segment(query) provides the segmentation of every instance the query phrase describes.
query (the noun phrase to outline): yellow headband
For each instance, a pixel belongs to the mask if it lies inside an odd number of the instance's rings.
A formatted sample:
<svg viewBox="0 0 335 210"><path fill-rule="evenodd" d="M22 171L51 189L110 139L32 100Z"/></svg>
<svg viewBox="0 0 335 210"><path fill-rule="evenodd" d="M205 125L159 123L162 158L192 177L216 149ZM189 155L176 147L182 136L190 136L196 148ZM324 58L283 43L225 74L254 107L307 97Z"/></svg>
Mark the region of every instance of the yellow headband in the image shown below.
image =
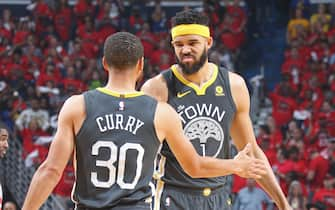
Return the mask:
<svg viewBox="0 0 335 210"><path fill-rule="evenodd" d="M193 34L202 36L208 38L210 38L210 32L209 27L203 25L197 24L181 24L183 25L178 25L172 28L171 32L172 38L173 39L177 36Z"/></svg>

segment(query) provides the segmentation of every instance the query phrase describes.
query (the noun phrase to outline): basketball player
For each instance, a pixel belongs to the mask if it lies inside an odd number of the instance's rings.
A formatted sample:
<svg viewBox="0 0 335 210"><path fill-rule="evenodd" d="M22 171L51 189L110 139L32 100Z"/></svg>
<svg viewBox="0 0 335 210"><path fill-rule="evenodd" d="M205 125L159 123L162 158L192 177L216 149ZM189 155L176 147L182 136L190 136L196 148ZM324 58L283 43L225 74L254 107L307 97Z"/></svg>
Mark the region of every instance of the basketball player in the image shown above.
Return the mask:
<svg viewBox="0 0 335 210"><path fill-rule="evenodd" d="M126 32L120 32L109 36L105 42L103 64L109 75L109 80L105 87L89 91L83 94L70 97L63 106L59 114L58 129L49 151L49 155L39 168L34 176L22 210L35 210L40 207L57 183L70 156L74 150L76 178L72 199L75 203L77 210L100 209L127 210L150 210L152 193L150 183L154 170L154 164L158 149L165 137L177 159L188 174L195 177L211 177L225 175L231 170L235 173L245 177L260 178L266 173L265 162L248 157L249 145L233 160L223 160L199 156L188 139L184 135L178 115L171 106L166 103L160 102L135 90L135 84L143 68L143 47L138 37Z"/></svg>
<svg viewBox="0 0 335 210"><path fill-rule="evenodd" d="M9 145L8 144L9 135L7 130L4 128L0 128L0 158L3 158L5 155ZM1 184L1 176L0 179L0 210L2 210L3 194L3 192Z"/></svg>
<svg viewBox="0 0 335 210"><path fill-rule="evenodd" d="M289 206L282 191L277 182L265 155L256 143L249 114L250 103L248 90L244 81L239 75L229 72L224 68L208 62L208 51L213 43L208 24L208 17L199 12L188 10L176 14L172 19L172 43L177 60L177 64L171 66L171 68L159 75L149 80L143 85L142 90L160 101L167 102L175 108L181 119L185 134L191 141L199 155L225 159L230 158L229 149L230 134L234 143L239 151L250 142L253 157L265 161L267 165L267 175L257 181L272 198L281 210L288 210ZM156 197L154 206L156 210L163 210L167 209L180 210L190 209L195 210L212 210L231 209L231 202L224 186L227 181L225 176L205 179L195 179L186 174L177 161L168 144L164 143L161 152L162 157L160 161L158 173L161 178L157 183Z"/></svg>

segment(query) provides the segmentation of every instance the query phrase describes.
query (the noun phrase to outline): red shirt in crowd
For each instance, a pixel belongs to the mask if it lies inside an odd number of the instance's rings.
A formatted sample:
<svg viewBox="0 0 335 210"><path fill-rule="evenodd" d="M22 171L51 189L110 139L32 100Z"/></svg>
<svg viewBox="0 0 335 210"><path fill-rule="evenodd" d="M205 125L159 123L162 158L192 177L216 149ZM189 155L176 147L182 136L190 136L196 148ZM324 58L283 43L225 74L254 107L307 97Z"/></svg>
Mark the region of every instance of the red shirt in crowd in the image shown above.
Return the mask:
<svg viewBox="0 0 335 210"><path fill-rule="evenodd" d="M323 156L319 155L310 161L309 170L314 171L315 175L314 174L314 179L312 180L311 185L313 189L321 188L323 186L323 182L328 172L329 168L329 160L325 159Z"/></svg>
<svg viewBox="0 0 335 210"><path fill-rule="evenodd" d="M276 122L276 125L280 127L281 126L285 125L292 119L293 113L297 106L295 100L291 98L285 97L275 94L270 94L270 98L272 99L273 109L272 115Z"/></svg>
<svg viewBox="0 0 335 210"><path fill-rule="evenodd" d="M71 9L68 7L63 7L56 13L54 17L54 21L55 29L60 38L61 41L65 42L69 40L70 38L71 27L72 13Z"/></svg>
<svg viewBox="0 0 335 210"><path fill-rule="evenodd" d="M74 181L75 181L75 175L73 166L70 164L68 164L64 170L63 174L60 180L56 186L53 192L54 193L60 196L69 197L70 197Z"/></svg>
<svg viewBox="0 0 335 210"><path fill-rule="evenodd" d="M316 191L314 197L313 196L313 201L318 201L322 202L327 206L327 210L335 210L335 189L327 189L323 188Z"/></svg>
<svg viewBox="0 0 335 210"><path fill-rule="evenodd" d="M86 3L89 1L85 0L78 0L76 4L74 6L74 14L76 15L77 19L77 24L80 25L84 24L84 16L88 15L89 16L93 17L94 11L94 6L92 4Z"/></svg>
<svg viewBox="0 0 335 210"><path fill-rule="evenodd" d="M52 23L51 21L53 17L53 14L51 10L45 2L41 1L39 1L36 6L33 13L35 17L36 28L36 32L37 34L41 34L42 32L46 31L46 24L50 24ZM45 22L50 19L50 23Z"/></svg>
<svg viewBox="0 0 335 210"><path fill-rule="evenodd" d="M295 167L295 163L293 161L289 160L285 160L281 163L279 163L277 164L278 168L277 169L280 174L286 177L288 173L294 171ZM288 191L288 184L290 184L286 182L286 180L281 177L279 181L281 187L284 193L287 195Z"/></svg>
<svg viewBox="0 0 335 210"><path fill-rule="evenodd" d="M237 194L242 188L246 186L246 179L241 177L237 175L233 175L232 193L233 193Z"/></svg>
<svg viewBox="0 0 335 210"><path fill-rule="evenodd" d="M39 137L44 136L49 136L49 134L47 132L43 131L40 129L33 130L28 128L26 128L21 131L21 135L23 139L23 146L24 150L23 154L23 158L25 158L32 152L36 150L38 151L38 157L35 158L34 161L37 164L43 163L41 162L44 161L48 153L48 146L46 145L39 145L35 144L35 142Z"/></svg>

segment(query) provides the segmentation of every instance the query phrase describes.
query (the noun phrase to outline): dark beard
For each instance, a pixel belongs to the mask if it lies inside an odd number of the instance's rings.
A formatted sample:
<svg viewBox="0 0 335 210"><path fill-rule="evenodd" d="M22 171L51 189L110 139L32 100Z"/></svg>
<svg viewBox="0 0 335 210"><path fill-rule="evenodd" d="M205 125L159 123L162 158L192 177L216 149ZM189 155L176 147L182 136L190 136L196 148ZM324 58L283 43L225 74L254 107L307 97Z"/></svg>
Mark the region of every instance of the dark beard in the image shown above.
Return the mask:
<svg viewBox="0 0 335 210"><path fill-rule="evenodd" d="M188 65L183 63L179 60L177 56L176 57L177 64L181 67L182 72L187 75L189 75L198 72L203 65L204 65L208 58L207 51L204 49L202 54L199 60L200 61L194 61L196 62L192 65Z"/></svg>

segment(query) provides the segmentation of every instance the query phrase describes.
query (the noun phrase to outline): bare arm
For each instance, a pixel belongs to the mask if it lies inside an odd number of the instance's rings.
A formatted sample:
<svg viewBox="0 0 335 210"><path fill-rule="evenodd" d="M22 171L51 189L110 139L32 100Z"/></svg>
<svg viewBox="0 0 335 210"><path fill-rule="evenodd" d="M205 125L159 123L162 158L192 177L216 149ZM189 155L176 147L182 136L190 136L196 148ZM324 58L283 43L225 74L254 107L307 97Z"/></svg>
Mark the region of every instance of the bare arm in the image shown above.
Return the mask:
<svg viewBox="0 0 335 210"><path fill-rule="evenodd" d="M168 98L168 90L166 82L162 75L158 75L154 77L145 82L142 87L141 90L147 94L155 98L159 101L167 102Z"/></svg>
<svg viewBox="0 0 335 210"><path fill-rule="evenodd" d="M49 150L49 153L46 160L43 162L34 175L31 183L22 210L37 210L49 196L61 177L61 176L66 165L67 164L74 149L74 120L76 116L78 104L82 99L79 98L79 96L75 96L68 99L63 106L60 112L58 122L58 128Z"/></svg>
<svg viewBox="0 0 335 210"><path fill-rule="evenodd" d="M155 120L155 125L158 137L162 140L165 138L176 158L187 174L194 178L223 176L232 174L236 174L247 178L260 178L265 172L265 167L263 161L252 158L248 155L250 149L249 145L233 159L219 159L208 157L203 157L198 154L189 140L184 134L179 116L171 106L162 102L158 104Z"/></svg>
<svg viewBox="0 0 335 210"><path fill-rule="evenodd" d="M250 107L250 103L249 94L246 86L244 81L241 77L236 74L231 73L229 74L233 98L236 105L237 110L232 124L231 131L231 135L234 142L238 150L241 150L246 144L251 143L251 155L256 158L262 160L266 163L267 174L261 178L256 180L261 187L268 193L275 202L279 208L279 209L284 210L290 209L289 205L275 177L267 158L264 153L257 144L254 134L252 125L249 114Z"/></svg>

